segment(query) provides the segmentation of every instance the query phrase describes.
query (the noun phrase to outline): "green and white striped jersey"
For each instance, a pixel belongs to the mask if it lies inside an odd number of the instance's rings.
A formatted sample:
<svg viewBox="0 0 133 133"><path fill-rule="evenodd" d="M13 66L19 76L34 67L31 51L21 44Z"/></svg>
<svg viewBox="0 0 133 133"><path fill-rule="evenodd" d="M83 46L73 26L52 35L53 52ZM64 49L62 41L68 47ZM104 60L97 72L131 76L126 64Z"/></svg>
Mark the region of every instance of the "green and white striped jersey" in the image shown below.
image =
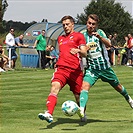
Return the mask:
<svg viewBox="0 0 133 133"><path fill-rule="evenodd" d="M108 54L106 48L106 46L95 36L94 35L90 36L87 31L88 30L85 30L81 33L83 33L86 40L87 45L89 45L90 49L89 51L88 49L87 60L86 58L87 62L87 66L91 69L95 69L100 70L106 69L110 67L110 64ZM96 31L98 32L101 37L102 35L102 37L107 39L106 35L103 30L99 29Z"/></svg>

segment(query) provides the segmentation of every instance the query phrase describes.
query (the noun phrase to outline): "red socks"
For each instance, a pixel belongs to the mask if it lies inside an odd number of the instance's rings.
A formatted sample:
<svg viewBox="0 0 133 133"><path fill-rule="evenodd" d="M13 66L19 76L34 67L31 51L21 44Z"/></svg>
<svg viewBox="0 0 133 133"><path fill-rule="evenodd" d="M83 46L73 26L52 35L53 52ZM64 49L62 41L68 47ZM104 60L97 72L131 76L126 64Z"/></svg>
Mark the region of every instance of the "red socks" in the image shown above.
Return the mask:
<svg viewBox="0 0 133 133"><path fill-rule="evenodd" d="M57 102L57 96L54 94L52 94L50 93L47 99L47 103L46 104L48 113L50 113L52 115Z"/></svg>

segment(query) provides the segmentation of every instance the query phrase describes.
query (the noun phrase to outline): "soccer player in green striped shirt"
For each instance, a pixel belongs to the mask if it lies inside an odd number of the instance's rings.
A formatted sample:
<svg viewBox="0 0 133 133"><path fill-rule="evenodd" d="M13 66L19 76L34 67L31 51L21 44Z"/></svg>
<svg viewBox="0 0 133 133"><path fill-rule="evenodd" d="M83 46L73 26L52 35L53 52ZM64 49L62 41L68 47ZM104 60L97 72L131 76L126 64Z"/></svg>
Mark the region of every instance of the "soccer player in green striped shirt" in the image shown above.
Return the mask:
<svg viewBox="0 0 133 133"><path fill-rule="evenodd" d="M98 25L99 19L97 15L96 14L92 14L88 16L87 25L87 30L83 31L84 36L86 40L86 44L88 48L87 55L87 65L88 65L85 71L85 73L82 86L82 90L80 96L80 109L78 113L81 118L85 118L84 110L87 102L88 100L88 92L98 79L100 79L105 82L107 82L117 91L122 95L123 95L131 107L132 109L133 107L133 101L129 95L128 94L125 88L120 83L116 75L110 66L109 60L107 52L106 47L110 47L111 45L106 36L106 35L103 30L99 29L98 30Z"/></svg>

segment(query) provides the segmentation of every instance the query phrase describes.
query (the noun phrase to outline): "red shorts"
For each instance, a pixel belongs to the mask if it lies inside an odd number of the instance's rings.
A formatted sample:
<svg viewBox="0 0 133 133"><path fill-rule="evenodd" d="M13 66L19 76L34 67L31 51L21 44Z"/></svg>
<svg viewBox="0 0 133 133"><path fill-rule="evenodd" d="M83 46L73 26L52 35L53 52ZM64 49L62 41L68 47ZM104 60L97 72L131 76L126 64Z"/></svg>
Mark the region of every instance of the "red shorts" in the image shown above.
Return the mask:
<svg viewBox="0 0 133 133"><path fill-rule="evenodd" d="M52 78L52 82L56 82L55 81L59 82L62 88L67 84L70 86L70 91L71 91L75 94L80 94L81 90L82 83L83 79L83 72L80 70L76 70L69 68L61 67L57 67L55 71Z"/></svg>

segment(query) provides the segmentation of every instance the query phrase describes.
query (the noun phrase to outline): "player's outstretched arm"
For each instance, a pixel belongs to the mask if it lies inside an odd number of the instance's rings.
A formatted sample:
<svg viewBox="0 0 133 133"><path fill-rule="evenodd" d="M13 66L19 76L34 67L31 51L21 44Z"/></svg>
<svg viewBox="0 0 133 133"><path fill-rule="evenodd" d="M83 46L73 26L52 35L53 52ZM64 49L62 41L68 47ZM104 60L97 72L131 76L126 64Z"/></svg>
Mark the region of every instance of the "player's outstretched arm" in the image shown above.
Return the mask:
<svg viewBox="0 0 133 133"><path fill-rule="evenodd" d="M79 53L81 57L86 57L87 55L87 49L85 45L81 46L80 45L80 49L76 48L72 48L70 51L71 54L75 54Z"/></svg>

